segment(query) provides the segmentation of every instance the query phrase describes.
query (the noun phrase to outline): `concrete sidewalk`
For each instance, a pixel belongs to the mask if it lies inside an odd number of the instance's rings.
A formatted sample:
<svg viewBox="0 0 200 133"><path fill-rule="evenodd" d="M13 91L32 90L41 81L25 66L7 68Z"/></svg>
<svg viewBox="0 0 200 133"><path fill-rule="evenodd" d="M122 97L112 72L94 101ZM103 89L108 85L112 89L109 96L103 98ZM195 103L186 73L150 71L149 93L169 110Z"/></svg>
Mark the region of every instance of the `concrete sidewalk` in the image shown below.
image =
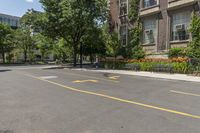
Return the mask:
<svg viewBox="0 0 200 133"><path fill-rule="evenodd" d="M147 72L140 71L138 72L134 71L122 70L98 70L82 69L73 69L76 70L80 70L84 71L97 72L107 73L120 74L128 75L141 76L146 77L159 78L163 79L176 80L184 81L195 82L199 82L200 84L200 77L191 76L184 74L169 74L163 73Z"/></svg>

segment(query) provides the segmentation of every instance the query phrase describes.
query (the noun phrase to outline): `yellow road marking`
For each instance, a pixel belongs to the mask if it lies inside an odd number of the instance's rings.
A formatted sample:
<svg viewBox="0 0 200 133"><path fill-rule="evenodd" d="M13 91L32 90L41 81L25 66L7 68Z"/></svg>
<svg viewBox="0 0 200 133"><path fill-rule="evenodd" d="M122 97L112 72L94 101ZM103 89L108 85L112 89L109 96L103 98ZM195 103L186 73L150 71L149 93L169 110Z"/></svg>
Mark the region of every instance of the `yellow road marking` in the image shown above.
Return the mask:
<svg viewBox="0 0 200 133"><path fill-rule="evenodd" d="M103 78L93 77L95 76L82 75L68 72L66 73L62 73L58 71L55 72L57 73L58 73L66 75L70 75L82 77L94 79L107 81L112 82L119 83L119 81L111 80ZM49 71L51 72L55 73L53 71Z"/></svg>
<svg viewBox="0 0 200 133"><path fill-rule="evenodd" d="M109 79L117 80L117 79L121 77L119 76L111 76L113 77L109 77Z"/></svg>
<svg viewBox="0 0 200 133"><path fill-rule="evenodd" d="M200 97L200 94L189 93L180 91L170 90L170 92L178 94L188 95L193 96Z"/></svg>
<svg viewBox="0 0 200 133"><path fill-rule="evenodd" d="M81 83L90 82L97 83L99 81L95 80L76 80L72 82L75 83Z"/></svg>
<svg viewBox="0 0 200 133"><path fill-rule="evenodd" d="M195 115L187 113L174 110L160 107L146 104L141 103L133 101L123 99L107 95L99 93L92 92L90 91L86 91L82 90L67 86L51 81L39 78L40 77L36 77L32 75L27 75L27 74L25 75L39 80L53 84L57 86L59 86L68 90L69 90L82 93L87 94L93 95L109 99L125 103L128 103L144 107L153 109L162 111L175 114L189 117L197 119L200 119L200 116L199 115Z"/></svg>

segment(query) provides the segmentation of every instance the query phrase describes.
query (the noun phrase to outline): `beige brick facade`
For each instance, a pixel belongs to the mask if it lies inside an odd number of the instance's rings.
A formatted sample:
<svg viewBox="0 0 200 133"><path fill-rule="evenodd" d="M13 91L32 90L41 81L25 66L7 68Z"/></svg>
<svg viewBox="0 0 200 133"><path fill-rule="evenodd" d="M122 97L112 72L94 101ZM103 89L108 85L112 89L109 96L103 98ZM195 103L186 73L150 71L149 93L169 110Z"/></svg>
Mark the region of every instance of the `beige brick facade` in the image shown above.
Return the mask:
<svg viewBox="0 0 200 133"><path fill-rule="evenodd" d="M163 51L167 51L171 48L178 47L187 47L190 40L191 40L191 36L188 29L190 24L191 16L192 12L199 12L200 10L199 4L199 0L141 0L140 3L140 7L139 14L143 27L143 32L141 36L141 43L143 47L147 54L152 53L160 53ZM112 21L116 21L118 28L120 27L119 8L119 4L120 0L110 0L111 2L110 10L112 15L110 16L115 15L112 17Z"/></svg>

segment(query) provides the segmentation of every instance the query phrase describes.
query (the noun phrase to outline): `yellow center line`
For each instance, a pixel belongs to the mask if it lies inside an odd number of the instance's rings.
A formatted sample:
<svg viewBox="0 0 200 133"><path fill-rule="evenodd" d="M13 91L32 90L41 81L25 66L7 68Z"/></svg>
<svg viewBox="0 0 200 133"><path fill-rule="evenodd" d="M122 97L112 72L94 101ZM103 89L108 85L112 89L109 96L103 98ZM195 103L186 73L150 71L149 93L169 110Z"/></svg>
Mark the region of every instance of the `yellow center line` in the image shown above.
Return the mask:
<svg viewBox="0 0 200 133"><path fill-rule="evenodd" d="M170 90L170 92L178 94L180 94L192 96L200 97L200 94L189 93L180 91Z"/></svg>
<svg viewBox="0 0 200 133"><path fill-rule="evenodd" d="M183 112L178 111L165 108L155 106L141 103L133 101L128 100L115 97L99 93L97 93L89 91L82 90L67 86L51 81L39 78L40 77L36 77L32 75L27 74L25 75L39 80L53 84L57 86L59 86L68 90L69 90L82 93L87 94L93 95L109 99L125 103L128 103L144 107L153 109L162 111L175 114L189 117L197 119L200 119L200 116L199 115L195 115Z"/></svg>

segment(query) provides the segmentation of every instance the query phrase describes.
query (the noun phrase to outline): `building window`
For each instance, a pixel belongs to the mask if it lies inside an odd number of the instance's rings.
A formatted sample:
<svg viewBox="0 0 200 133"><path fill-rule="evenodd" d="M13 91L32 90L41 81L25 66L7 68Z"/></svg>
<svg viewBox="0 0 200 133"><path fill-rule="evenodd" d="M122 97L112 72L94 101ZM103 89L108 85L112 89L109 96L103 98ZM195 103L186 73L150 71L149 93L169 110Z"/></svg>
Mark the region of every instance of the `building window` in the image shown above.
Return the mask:
<svg viewBox="0 0 200 133"><path fill-rule="evenodd" d="M171 30L172 31L171 34L171 40L174 41L188 40L189 38L189 30L188 30L189 28L191 16L191 12L181 12L183 13L179 13L172 15Z"/></svg>
<svg viewBox="0 0 200 133"><path fill-rule="evenodd" d="M145 20L143 23L143 42L144 44L148 44L155 43L155 41L157 37L157 32L156 19L147 19L149 20Z"/></svg>
<svg viewBox="0 0 200 133"><path fill-rule="evenodd" d="M19 25L18 21L15 21L15 26L18 27Z"/></svg>
<svg viewBox="0 0 200 133"><path fill-rule="evenodd" d="M8 17L7 22L8 23L6 24L11 25L11 21Z"/></svg>
<svg viewBox="0 0 200 133"><path fill-rule="evenodd" d="M7 18L3 18L3 23L7 23Z"/></svg>
<svg viewBox="0 0 200 133"><path fill-rule="evenodd" d="M121 26L120 29L120 35L121 45L124 46L127 44L127 40L128 30L126 24L125 26Z"/></svg>
<svg viewBox="0 0 200 133"><path fill-rule="evenodd" d="M120 3L120 15L122 16L123 15L127 15L127 11L128 9L127 6L128 8L127 1L128 0L121 0Z"/></svg>
<svg viewBox="0 0 200 133"><path fill-rule="evenodd" d="M12 19L11 22L11 26L15 26L14 19Z"/></svg>
<svg viewBox="0 0 200 133"><path fill-rule="evenodd" d="M156 5L157 5L157 0L143 0L143 7L145 8L150 7Z"/></svg>
<svg viewBox="0 0 200 133"><path fill-rule="evenodd" d="M126 17L122 17L120 18L121 24L122 25L127 24L127 18Z"/></svg>

